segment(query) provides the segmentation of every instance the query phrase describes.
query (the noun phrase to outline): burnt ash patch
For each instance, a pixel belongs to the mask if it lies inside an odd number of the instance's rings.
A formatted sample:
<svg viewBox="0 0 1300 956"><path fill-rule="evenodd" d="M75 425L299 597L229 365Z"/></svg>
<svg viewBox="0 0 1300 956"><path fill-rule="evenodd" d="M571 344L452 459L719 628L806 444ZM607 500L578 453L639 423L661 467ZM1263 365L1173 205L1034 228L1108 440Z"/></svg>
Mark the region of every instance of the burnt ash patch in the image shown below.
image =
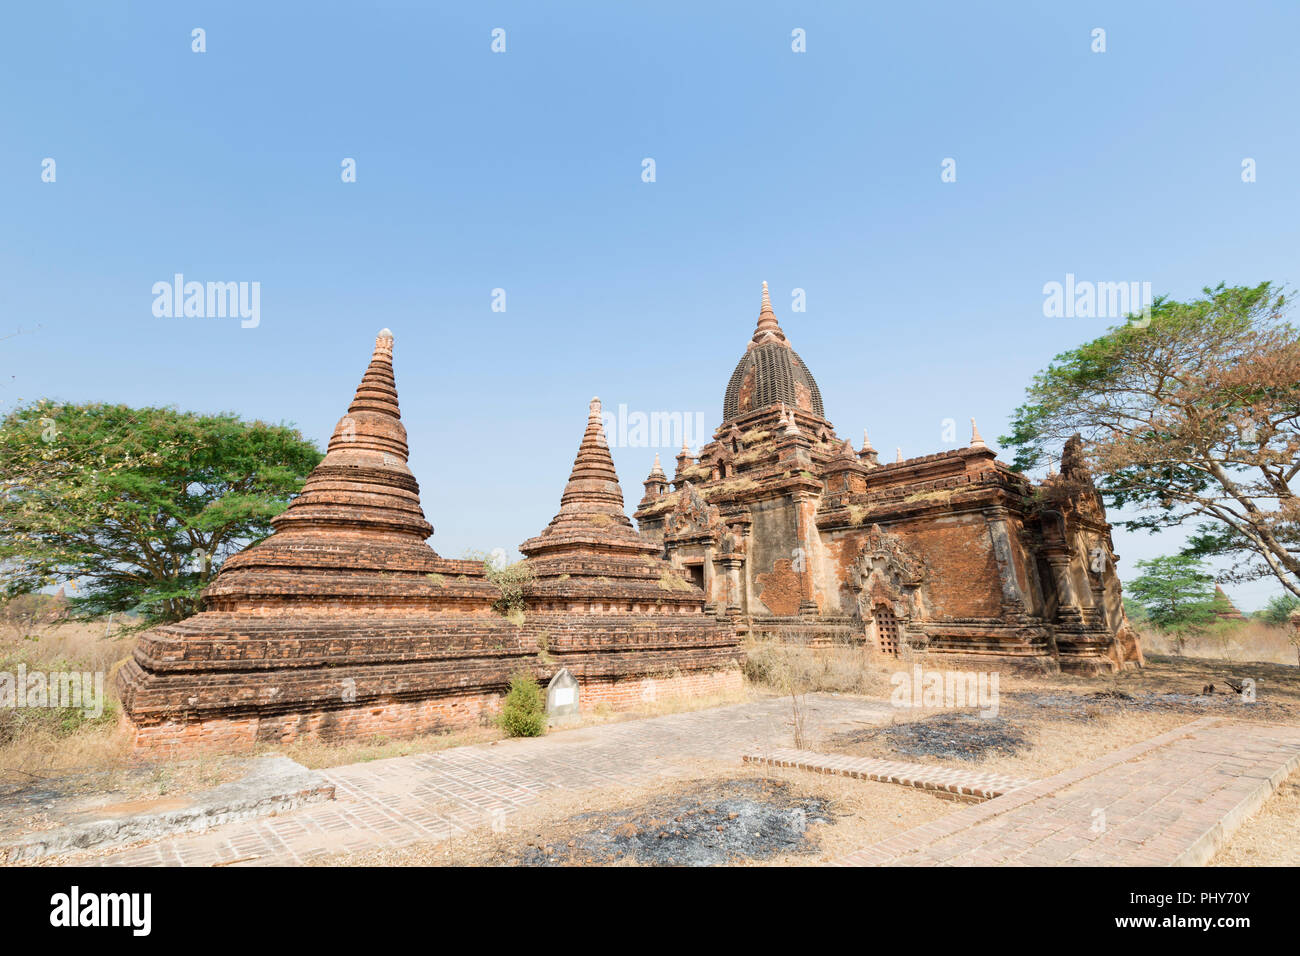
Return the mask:
<svg viewBox="0 0 1300 956"><path fill-rule="evenodd" d="M1022 731L1003 718L983 718L961 714L944 713L925 717L918 720L838 734L831 739L831 748L874 741L882 743L893 753L909 756L928 756L974 762L990 755L1015 755L1028 747L1030 741Z"/></svg>
<svg viewBox="0 0 1300 956"><path fill-rule="evenodd" d="M1160 693L1142 692L1128 693L1116 690L1107 690L1084 694L1019 692L1003 695L1005 702L1044 716L1065 719L1089 719L1099 715L1132 712L1168 712L1215 713L1239 711L1243 707L1251 708L1252 713L1262 713L1277 709L1275 704L1261 699L1248 703L1222 683L1215 683L1215 693Z"/></svg>
<svg viewBox="0 0 1300 956"><path fill-rule="evenodd" d="M816 849L809 832L814 825L834 822L827 800L798 794L783 781L736 779L703 786L659 798L634 809L580 814L567 822L582 831L554 844L528 846L517 855L517 864L539 866L602 864L629 861L645 865L682 866L709 866L794 852L812 852Z"/></svg>

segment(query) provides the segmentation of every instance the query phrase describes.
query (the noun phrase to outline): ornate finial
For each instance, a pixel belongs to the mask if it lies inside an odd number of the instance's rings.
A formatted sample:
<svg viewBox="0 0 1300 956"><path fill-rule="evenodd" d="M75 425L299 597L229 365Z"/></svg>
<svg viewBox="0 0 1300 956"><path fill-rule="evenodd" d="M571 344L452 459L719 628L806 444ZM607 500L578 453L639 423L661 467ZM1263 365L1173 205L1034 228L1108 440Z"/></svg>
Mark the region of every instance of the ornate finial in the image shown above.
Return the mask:
<svg viewBox="0 0 1300 956"><path fill-rule="evenodd" d="M752 345L774 339L781 342L786 342L785 337L780 327L771 305L768 286L765 280L762 285L761 308L756 330L751 341Z"/></svg>
<svg viewBox="0 0 1300 956"><path fill-rule="evenodd" d="M900 463L904 461L901 450L901 447L896 447L896 463Z"/></svg>
<svg viewBox="0 0 1300 956"><path fill-rule="evenodd" d="M601 413L601 401L598 397L594 397L590 400L589 407L589 417L595 418L599 418Z"/></svg>
<svg viewBox="0 0 1300 956"><path fill-rule="evenodd" d="M656 452L652 469L647 479L647 484L657 481L663 482L666 478L662 468L659 454Z"/></svg>
<svg viewBox="0 0 1300 956"><path fill-rule="evenodd" d="M874 451L874 449L870 442L867 431L864 427L863 438L863 445L861 451L865 453L866 452Z"/></svg>
<svg viewBox="0 0 1300 956"><path fill-rule="evenodd" d="M393 350L394 339L391 330L384 328L377 334L374 351L376 355L382 354L391 358Z"/></svg>
<svg viewBox="0 0 1300 956"><path fill-rule="evenodd" d="M972 438L970 443L970 447L983 448L987 447L978 430L974 417L970 418L972 430Z"/></svg>

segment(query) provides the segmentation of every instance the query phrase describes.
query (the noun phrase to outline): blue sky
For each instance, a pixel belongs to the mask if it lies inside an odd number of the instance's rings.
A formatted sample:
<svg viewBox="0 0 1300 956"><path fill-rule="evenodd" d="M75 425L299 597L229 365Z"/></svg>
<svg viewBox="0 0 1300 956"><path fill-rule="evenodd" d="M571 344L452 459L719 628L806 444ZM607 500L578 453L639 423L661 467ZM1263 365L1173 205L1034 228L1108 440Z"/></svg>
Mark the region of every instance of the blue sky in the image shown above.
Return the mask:
<svg viewBox="0 0 1300 956"><path fill-rule="evenodd" d="M1300 14L1296 3L947 4L773 3L187 4L90 2L29 4L0 13L0 336L0 392L0 408L37 397L161 404L295 423L322 445L349 401L379 327L394 329L399 393L436 550L512 548L554 515L593 394L636 410L702 412L710 430L720 421L723 390L756 320L760 280L768 280L781 324L818 379L831 421L857 443L865 425L886 458L943 450L942 420L977 418L986 439L1001 435L1030 378L1057 353L1102 333L1109 320L1043 317L1043 284L1054 280L1149 281L1155 293L1187 298L1208 283L1297 282L1300 59L1293 52ZM261 324L245 330L235 318L155 318L151 286L180 272L189 280L261 282ZM655 449L613 449L630 512ZM1116 533L1122 572L1180 542ZM1281 589L1263 582L1228 590L1249 610ZM791 289L806 290L807 312L791 313ZM356 159L357 182L340 181L343 158ZM941 162L956 159L957 182L940 182ZM506 30L506 53L490 51L493 28ZM806 30L807 53L791 52L793 29ZM1245 157L1257 161L1257 182L1240 181ZM206 53L191 52L193 28L206 30ZM494 288L506 289L506 312L490 310ZM56 182L41 182L44 158L56 160ZM1091 52L1096 27L1106 29L1106 53ZM641 181L645 157L656 160L656 182Z"/></svg>

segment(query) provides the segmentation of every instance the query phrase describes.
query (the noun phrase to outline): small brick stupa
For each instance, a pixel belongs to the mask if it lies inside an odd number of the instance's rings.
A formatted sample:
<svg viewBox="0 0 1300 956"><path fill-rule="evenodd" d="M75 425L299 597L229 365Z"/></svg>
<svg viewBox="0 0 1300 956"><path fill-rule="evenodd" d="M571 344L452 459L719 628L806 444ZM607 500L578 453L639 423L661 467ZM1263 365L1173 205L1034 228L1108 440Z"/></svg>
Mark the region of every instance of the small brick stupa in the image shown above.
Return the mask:
<svg viewBox="0 0 1300 956"><path fill-rule="evenodd" d="M202 613L144 634L119 678L124 706L140 747L208 744L225 747L268 741L407 733L470 722L494 707L512 671L532 664L536 652L517 629L490 608L501 592L486 579L482 562L441 559L425 541L433 530L422 513L418 484L407 465L406 431L401 422L392 364L393 337L385 328L378 336L373 356L348 411L335 428L325 456L287 509L273 520L274 534L229 560L204 594Z"/></svg>
<svg viewBox="0 0 1300 956"><path fill-rule="evenodd" d="M543 532L519 545L534 576L527 590L528 628L556 668L567 667L581 683L584 703L628 704L668 695L717 693L740 689L742 681L738 665L740 654L735 628L705 612L705 594L661 557L661 546L636 532L625 512L623 496L604 433L599 399L591 399L587 424L558 512Z"/></svg>
<svg viewBox="0 0 1300 956"><path fill-rule="evenodd" d="M1217 619L1224 620L1241 621L1247 619L1235 605L1221 586L1216 583L1214 601L1214 612Z"/></svg>

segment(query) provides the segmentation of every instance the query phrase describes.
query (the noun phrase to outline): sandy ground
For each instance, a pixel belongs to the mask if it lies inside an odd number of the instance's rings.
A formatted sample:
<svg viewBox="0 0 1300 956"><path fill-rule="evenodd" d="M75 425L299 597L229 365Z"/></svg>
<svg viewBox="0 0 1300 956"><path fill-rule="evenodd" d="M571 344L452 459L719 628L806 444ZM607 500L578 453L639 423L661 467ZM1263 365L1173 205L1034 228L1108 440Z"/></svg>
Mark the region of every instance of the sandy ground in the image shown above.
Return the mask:
<svg viewBox="0 0 1300 956"><path fill-rule="evenodd" d="M1268 800L1258 813L1243 825L1211 862L1211 866L1300 866L1300 770L1288 778Z"/></svg>

